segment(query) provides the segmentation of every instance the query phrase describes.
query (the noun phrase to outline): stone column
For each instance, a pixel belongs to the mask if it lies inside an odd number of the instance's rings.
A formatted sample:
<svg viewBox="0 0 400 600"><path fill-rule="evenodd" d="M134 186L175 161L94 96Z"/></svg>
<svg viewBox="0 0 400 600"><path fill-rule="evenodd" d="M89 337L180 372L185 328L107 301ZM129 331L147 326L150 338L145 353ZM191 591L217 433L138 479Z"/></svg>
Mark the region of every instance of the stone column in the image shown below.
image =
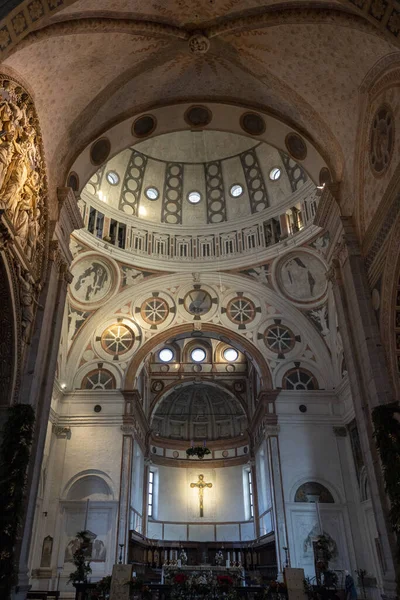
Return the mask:
<svg viewBox="0 0 400 600"><path fill-rule="evenodd" d="M283 580L283 570L285 566L286 554L284 548L288 546L288 540L286 518L283 488L279 447L279 425L268 425L265 429L265 433L268 463L270 486L271 490L274 519L274 524L277 564L278 568L278 579Z"/></svg>
<svg viewBox="0 0 400 600"><path fill-rule="evenodd" d="M57 360L64 308L68 284L73 280L68 270L72 257L69 250L69 239L71 231L82 226L82 222L72 190L66 188L59 193L59 221L53 225L54 236L49 248L49 258L45 282L38 300L38 308L33 331L26 355L26 359L22 373L18 399L20 403L30 404L35 408L36 416L34 436L27 476L27 485L28 495L26 503L22 537L17 548L17 558L19 567L18 582L13 594L14 600L24 600L29 589L28 564L37 494L50 409L52 391Z"/></svg>
<svg viewBox="0 0 400 600"><path fill-rule="evenodd" d="M384 590L387 595L395 597L395 541L388 518L389 504L385 491L384 480L379 457L373 436L372 410L377 406L393 401L393 394L377 321L373 310L364 262L351 218L340 216L338 205L329 190L324 190L314 222L329 231L333 248L328 258L331 266L328 275L334 294L340 332L343 340L344 351L359 435L364 458L379 537L381 567L384 583Z"/></svg>
<svg viewBox="0 0 400 600"><path fill-rule="evenodd" d="M122 425L121 428L123 434L122 439L121 471L118 513L117 533L116 562L118 562L120 554L122 554L122 562L126 564L128 553L131 497L132 477L134 438L134 429L132 425Z"/></svg>

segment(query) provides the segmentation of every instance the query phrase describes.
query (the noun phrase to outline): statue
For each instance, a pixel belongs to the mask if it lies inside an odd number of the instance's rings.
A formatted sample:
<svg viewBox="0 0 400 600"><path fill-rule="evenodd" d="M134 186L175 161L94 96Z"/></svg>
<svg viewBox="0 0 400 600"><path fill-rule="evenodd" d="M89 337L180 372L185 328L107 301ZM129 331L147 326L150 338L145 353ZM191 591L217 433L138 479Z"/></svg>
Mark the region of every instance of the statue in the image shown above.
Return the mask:
<svg viewBox="0 0 400 600"><path fill-rule="evenodd" d="M355 585L354 580L348 571L346 569L345 574L345 588L346 600L357 600L357 591Z"/></svg>
<svg viewBox="0 0 400 600"><path fill-rule="evenodd" d="M28 270L23 272L19 264L17 267L17 274L20 285L20 301L22 313L21 319L22 331L22 339L24 343L28 343L29 339L31 326L34 318L34 310L33 306L35 301L34 296L34 281Z"/></svg>
<svg viewBox="0 0 400 600"><path fill-rule="evenodd" d="M221 550L220 550L216 553L215 558L215 562L217 566L222 566L224 562L224 559L223 554Z"/></svg>
<svg viewBox="0 0 400 600"><path fill-rule="evenodd" d="M191 483L189 487L193 488L197 487L198 489L199 499L200 517L204 517L204 489L206 488L210 488L212 487L212 483L208 483L204 482L204 476L203 474L199 474L199 481L195 483Z"/></svg>
<svg viewBox="0 0 400 600"><path fill-rule="evenodd" d="M184 567L187 563L188 558L186 553L184 549L182 548L179 554L179 558L181 561L181 563Z"/></svg>

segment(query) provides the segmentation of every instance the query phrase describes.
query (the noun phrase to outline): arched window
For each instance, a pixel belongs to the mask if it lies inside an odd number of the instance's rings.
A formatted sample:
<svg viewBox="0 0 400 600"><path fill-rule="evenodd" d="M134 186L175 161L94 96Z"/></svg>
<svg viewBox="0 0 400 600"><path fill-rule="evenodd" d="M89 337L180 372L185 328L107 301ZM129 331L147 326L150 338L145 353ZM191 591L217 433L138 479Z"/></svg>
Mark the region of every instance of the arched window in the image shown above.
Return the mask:
<svg viewBox="0 0 400 600"><path fill-rule="evenodd" d="M322 503L334 503L333 497L330 491L326 487L321 484L317 482L306 482L299 487L296 492L295 497L295 502Z"/></svg>
<svg viewBox="0 0 400 600"><path fill-rule="evenodd" d="M109 371L105 369L97 369L90 372L83 378L82 382L81 389L94 390L103 390L116 389L116 381L114 375Z"/></svg>
<svg viewBox="0 0 400 600"><path fill-rule="evenodd" d="M283 389L292 390L318 390L318 383L316 379L311 372L305 369L299 368L295 368L286 372L283 378L282 385Z"/></svg>

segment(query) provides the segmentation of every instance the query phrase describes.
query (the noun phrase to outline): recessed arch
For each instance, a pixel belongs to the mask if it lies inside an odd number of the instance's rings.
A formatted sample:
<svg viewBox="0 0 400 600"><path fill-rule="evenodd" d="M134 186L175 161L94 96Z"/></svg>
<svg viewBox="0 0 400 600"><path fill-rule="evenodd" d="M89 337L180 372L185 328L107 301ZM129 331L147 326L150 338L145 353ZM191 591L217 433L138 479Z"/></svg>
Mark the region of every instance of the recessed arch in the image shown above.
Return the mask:
<svg viewBox="0 0 400 600"><path fill-rule="evenodd" d="M272 380L269 368L264 358L259 350L248 340L241 335L231 330L229 330L221 326L209 323L201 323L201 336L217 338L221 337L230 339L246 356L254 365L260 378L261 388L265 390L272 389ZM154 348L170 339L176 338L177 336L186 337L191 334L197 335L199 332L195 330L192 323L187 323L172 327L155 336L146 342L137 352L130 363L127 370L125 378L125 390L128 391L135 388L135 382L144 361L147 356Z"/></svg>

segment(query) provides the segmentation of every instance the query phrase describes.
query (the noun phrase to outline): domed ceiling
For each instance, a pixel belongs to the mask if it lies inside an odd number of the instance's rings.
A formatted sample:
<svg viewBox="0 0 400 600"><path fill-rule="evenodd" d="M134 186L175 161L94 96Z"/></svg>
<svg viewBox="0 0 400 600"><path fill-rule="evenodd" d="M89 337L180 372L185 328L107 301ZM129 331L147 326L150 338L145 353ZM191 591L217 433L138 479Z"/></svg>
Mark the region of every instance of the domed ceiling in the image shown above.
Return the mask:
<svg viewBox="0 0 400 600"><path fill-rule="evenodd" d="M204 131L184 131L166 134L144 141L119 153L98 170L85 187L85 192L100 199L104 204L129 216L138 217L146 221L187 227L236 221L282 203L303 186L307 180L306 172L286 154L265 143L236 134L208 130Z"/></svg>
<svg viewBox="0 0 400 600"><path fill-rule="evenodd" d="M237 437L247 429L247 418L242 406L233 396L221 388L206 383L193 383L188 385L178 385L166 396L162 399L153 415L152 422L152 427L155 433L166 438L189 440L212 440Z"/></svg>

